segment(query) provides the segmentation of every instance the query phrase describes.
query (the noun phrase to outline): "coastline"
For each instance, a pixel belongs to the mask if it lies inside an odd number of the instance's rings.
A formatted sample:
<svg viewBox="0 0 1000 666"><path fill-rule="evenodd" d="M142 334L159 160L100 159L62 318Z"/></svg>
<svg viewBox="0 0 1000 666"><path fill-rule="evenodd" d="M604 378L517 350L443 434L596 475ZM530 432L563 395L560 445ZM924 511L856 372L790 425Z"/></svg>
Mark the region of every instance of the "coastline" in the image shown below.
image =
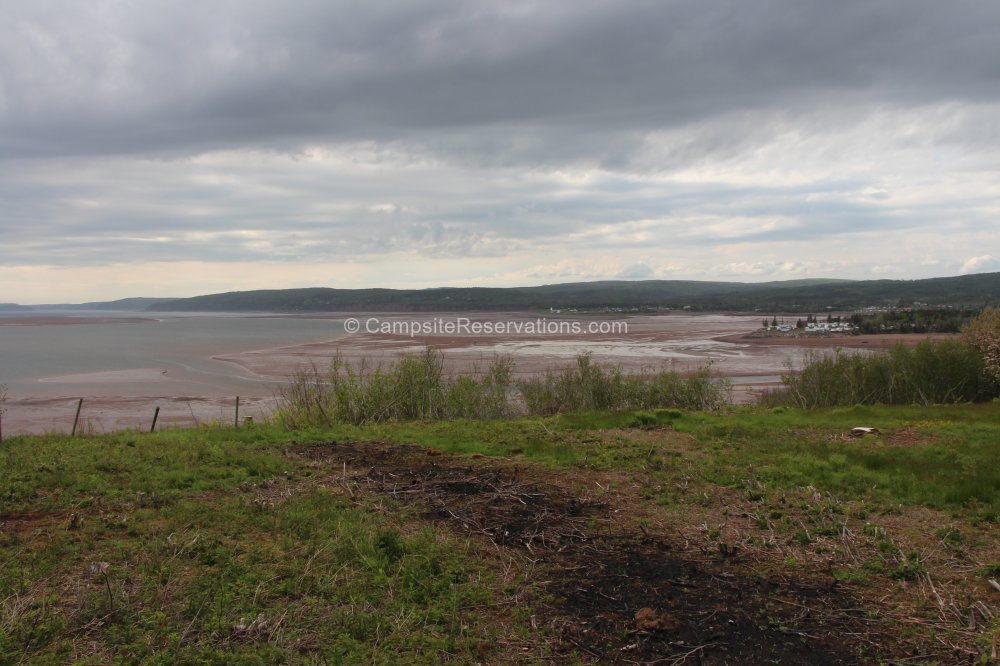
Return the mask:
<svg viewBox="0 0 1000 666"><path fill-rule="evenodd" d="M107 324L125 324L148 323L157 321L156 317L112 316L100 316L88 317L68 315L28 315L20 314L0 317L0 326L51 326Z"/></svg>
<svg viewBox="0 0 1000 666"><path fill-rule="evenodd" d="M229 365L239 370L239 377L225 375L196 363L161 365L153 358L145 368L57 374L36 378L33 386L21 386L7 396L2 436L70 431L78 399L85 399L79 429L83 433L149 428L155 408L161 409L157 427L193 427L212 422L231 423L235 413L235 397L240 396L242 414L260 420L276 406L279 388L297 369L314 366L323 372L337 353L350 363L389 364L404 354L434 348L442 353L447 374L471 374L484 369L496 354L510 356L516 377L527 377L573 365L579 353L590 353L595 362L621 367L626 372L671 370L685 373L711 363L714 372L732 381L735 402L750 403L756 391L777 385L790 363L797 367L812 353L821 348L883 349L898 343L915 344L928 337L947 338L955 336L891 335L759 338L745 337L756 329L759 320L754 315L676 315L544 315L545 320L592 322L619 320L627 323L628 333L444 335L410 335L366 332L312 341L206 355L203 360ZM463 318L478 322L533 321L542 317L537 313L376 313L381 321L426 321L436 317ZM153 320L125 317L88 317L77 323L135 323ZM330 315L323 319L344 319L347 315Z"/></svg>

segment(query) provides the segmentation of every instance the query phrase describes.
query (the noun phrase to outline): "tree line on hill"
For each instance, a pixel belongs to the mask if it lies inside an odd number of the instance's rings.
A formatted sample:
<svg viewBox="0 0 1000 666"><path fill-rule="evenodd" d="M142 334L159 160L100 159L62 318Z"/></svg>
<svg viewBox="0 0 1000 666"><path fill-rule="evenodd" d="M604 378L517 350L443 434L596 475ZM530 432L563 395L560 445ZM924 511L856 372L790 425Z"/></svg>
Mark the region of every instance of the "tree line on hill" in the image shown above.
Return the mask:
<svg viewBox="0 0 1000 666"><path fill-rule="evenodd" d="M1000 302L1000 273L907 281L899 280L856 281L834 280L805 280L757 283L648 280L644 281L608 281L505 288L442 288L413 290L312 288L232 292L158 302L148 306L150 311L307 312L358 311L447 311L560 310L628 312L676 310L695 311L751 311L798 313L853 310L868 307L896 308L938 306L979 309Z"/></svg>

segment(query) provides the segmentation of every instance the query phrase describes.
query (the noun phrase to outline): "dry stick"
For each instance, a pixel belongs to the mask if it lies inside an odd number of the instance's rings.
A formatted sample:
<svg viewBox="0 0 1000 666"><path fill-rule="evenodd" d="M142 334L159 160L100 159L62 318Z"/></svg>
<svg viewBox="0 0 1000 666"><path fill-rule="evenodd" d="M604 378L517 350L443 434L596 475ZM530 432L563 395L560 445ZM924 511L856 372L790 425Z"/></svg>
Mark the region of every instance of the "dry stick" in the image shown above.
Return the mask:
<svg viewBox="0 0 1000 666"><path fill-rule="evenodd" d="M154 432L160 410L159 405L155 409L151 427L150 429L150 433Z"/></svg>
<svg viewBox="0 0 1000 666"><path fill-rule="evenodd" d="M82 406L83 400L81 397L78 402L73 424L71 433L71 437L75 435Z"/></svg>
<svg viewBox="0 0 1000 666"><path fill-rule="evenodd" d="M927 581L934 596L938 604L940 610L943 612L945 608L945 604L943 600L937 591L934 585L929 572L926 575Z"/></svg>
<svg viewBox="0 0 1000 666"><path fill-rule="evenodd" d="M105 580L108 594L109 598L109 603L110 611L114 613L114 607L113 596L107 571L102 571L103 576Z"/></svg>

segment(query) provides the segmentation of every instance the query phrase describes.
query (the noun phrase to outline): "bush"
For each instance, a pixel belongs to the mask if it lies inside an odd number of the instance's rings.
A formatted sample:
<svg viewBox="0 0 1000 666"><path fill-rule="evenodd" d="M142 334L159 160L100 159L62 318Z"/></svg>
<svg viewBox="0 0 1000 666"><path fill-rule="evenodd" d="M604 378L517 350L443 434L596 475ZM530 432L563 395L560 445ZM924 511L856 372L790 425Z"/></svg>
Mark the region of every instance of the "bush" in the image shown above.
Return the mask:
<svg viewBox="0 0 1000 666"><path fill-rule="evenodd" d="M482 372L475 366L471 376L465 375L459 376L449 382L445 394L446 403L440 416L448 418L499 419L512 415L513 408L510 402L510 394L514 390L513 379L513 362L509 356L497 355Z"/></svg>
<svg viewBox="0 0 1000 666"><path fill-rule="evenodd" d="M625 374L620 367L608 367L593 363L589 354L582 354L576 358L576 366L557 371L549 371L543 376L520 381L518 385L528 413L534 415L549 415L568 412L637 410L670 407L695 410L716 409L729 404L729 381L714 376L708 366L686 375L670 371Z"/></svg>
<svg viewBox="0 0 1000 666"><path fill-rule="evenodd" d="M329 370L324 374L314 366L298 370L279 394L278 421L287 427L328 426L338 423L360 424L388 421L451 418L497 419L510 414L508 395L511 389L512 363L508 357L496 356L484 372L451 379L445 378L441 353L428 348L424 353L403 356L387 368L372 364L365 358L353 367L338 353L332 358Z"/></svg>
<svg viewBox="0 0 1000 666"><path fill-rule="evenodd" d="M782 376L784 389L762 395L760 403L766 406L785 405L808 408L864 404L938 404L986 401L998 395L998 384L985 376L982 354L965 342L948 340L941 341L925 340L913 348L897 345L886 353L862 354L838 350L831 354L811 358L800 372Z"/></svg>
<svg viewBox="0 0 1000 666"><path fill-rule="evenodd" d="M1000 310L993 308L988 308L975 317L963 330L963 340L977 350L983 356L984 370L994 381L1000 382Z"/></svg>
<svg viewBox="0 0 1000 666"><path fill-rule="evenodd" d="M286 427L329 426L338 423L360 424L389 421L448 419L452 418L499 419L517 415L548 415L573 411L613 411L672 407L698 410L718 408L728 404L729 382L714 377L707 367L685 376L674 372L657 372L627 375L618 367L596 365L588 354L580 355L573 367L514 383L513 363L509 356L496 356L484 370L451 378L444 375L441 352L430 349L420 354L404 356L386 368L363 359L353 367L339 353L334 356L326 374L313 367L300 369L280 392L276 420Z"/></svg>

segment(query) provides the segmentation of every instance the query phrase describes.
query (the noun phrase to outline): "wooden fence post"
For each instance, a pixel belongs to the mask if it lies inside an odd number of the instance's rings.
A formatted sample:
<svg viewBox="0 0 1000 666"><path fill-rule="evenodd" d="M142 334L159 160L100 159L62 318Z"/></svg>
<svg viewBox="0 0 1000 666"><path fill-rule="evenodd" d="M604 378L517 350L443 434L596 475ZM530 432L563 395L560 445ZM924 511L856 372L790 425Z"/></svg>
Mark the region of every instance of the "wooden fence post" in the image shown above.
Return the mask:
<svg viewBox="0 0 1000 666"><path fill-rule="evenodd" d="M82 406L83 400L84 399L80 398L77 405L76 411L72 428L71 437L75 436L77 430L78 422Z"/></svg>
<svg viewBox="0 0 1000 666"><path fill-rule="evenodd" d="M155 409L152 424L150 429L150 433L154 432L160 410L158 405Z"/></svg>
<svg viewBox="0 0 1000 666"><path fill-rule="evenodd" d="M236 396L235 406L234 427L239 427L239 417L240 397Z"/></svg>

